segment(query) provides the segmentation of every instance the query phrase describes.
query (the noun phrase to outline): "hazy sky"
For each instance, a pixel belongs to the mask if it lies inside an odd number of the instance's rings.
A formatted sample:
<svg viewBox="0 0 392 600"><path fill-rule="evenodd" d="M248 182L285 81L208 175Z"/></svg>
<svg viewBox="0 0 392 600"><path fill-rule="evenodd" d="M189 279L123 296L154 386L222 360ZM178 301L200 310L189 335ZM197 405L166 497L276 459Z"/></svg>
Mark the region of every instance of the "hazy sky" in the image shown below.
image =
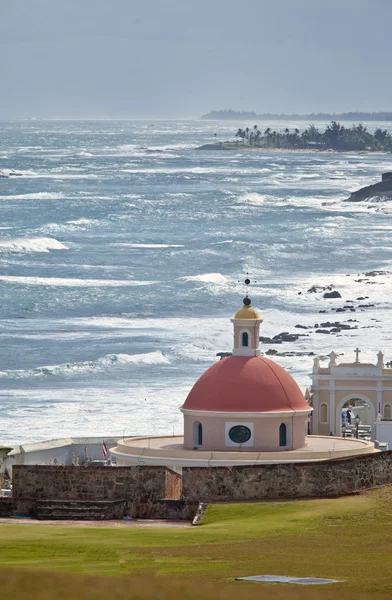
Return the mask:
<svg viewBox="0 0 392 600"><path fill-rule="evenodd" d="M0 119L24 117L195 117L212 109L229 108L267 112L304 112L362 110L392 110L391 49L392 0L0 0Z"/></svg>

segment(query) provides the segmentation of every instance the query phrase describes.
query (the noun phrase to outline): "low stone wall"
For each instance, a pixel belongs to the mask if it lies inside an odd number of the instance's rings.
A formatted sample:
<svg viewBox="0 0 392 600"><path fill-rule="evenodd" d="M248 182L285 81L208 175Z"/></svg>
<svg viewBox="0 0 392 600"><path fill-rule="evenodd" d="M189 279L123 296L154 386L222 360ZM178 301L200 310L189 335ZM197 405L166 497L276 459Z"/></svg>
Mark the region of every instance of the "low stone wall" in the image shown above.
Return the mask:
<svg viewBox="0 0 392 600"><path fill-rule="evenodd" d="M187 502L183 500L176 500L164 499L157 502L141 503L133 503L129 508L129 515L135 518L146 519L157 519L180 520L192 521L196 514L198 507L198 502Z"/></svg>
<svg viewBox="0 0 392 600"><path fill-rule="evenodd" d="M288 498L336 497L353 494L362 490L392 483L392 451L388 451L332 461L325 461L314 463L278 464L247 466L199 468L183 468L183 499L190 501L212 502Z"/></svg>
<svg viewBox="0 0 392 600"><path fill-rule="evenodd" d="M6 498L0 497L0 517L2 518L6 518L11 517L16 515L16 504L12 498Z"/></svg>
<svg viewBox="0 0 392 600"><path fill-rule="evenodd" d="M65 467L51 466L33 466L18 465L13 468L13 498L17 500L28 499L32 501L39 500L128 500L135 502L152 502L165 497L166 493L166 467L78 467L69 466Z"/></svg>

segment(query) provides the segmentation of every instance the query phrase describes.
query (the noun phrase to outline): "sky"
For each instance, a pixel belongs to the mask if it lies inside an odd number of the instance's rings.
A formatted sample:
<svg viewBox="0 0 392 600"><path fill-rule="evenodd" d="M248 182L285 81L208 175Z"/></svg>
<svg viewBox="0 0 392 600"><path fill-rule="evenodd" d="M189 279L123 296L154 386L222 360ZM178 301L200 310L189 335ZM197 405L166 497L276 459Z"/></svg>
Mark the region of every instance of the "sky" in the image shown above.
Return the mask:
<svg viewBox="0 0 392 600"><path fill-rule="evenodd" d="M290 113L361 111L392 111L392 80L390 76L392 0L0 0L0 119L29 118L193 118L214 109L253 110L257 112Z"/></svg>

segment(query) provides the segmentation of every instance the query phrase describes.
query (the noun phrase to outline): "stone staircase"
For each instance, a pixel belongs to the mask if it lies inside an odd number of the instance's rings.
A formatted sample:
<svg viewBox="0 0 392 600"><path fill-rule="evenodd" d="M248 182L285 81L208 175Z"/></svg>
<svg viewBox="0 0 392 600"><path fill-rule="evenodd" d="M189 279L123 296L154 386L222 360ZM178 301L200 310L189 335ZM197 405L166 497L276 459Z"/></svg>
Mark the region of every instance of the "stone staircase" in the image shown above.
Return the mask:
<svg viewBox="0 0 392 600"><path fill-rule="evenodd" d="M40 520L101 520L122 519L124 515L125 505L126 500L106 501L52 500L38 500L34 508L33 516Z"/></svg>

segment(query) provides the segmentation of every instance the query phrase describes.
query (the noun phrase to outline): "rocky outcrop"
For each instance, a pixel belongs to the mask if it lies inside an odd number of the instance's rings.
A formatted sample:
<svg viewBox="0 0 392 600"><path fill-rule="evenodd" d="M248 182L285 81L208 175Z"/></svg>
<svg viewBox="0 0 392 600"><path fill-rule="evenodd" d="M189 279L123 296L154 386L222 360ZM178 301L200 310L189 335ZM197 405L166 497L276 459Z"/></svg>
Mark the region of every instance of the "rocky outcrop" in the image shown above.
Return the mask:
<svg viewBox="0 0 392 600"><path fill-rule="evenodd" d="M392 173L387 172L382 175L382 181L372 185L366 186L352 193L346 201L351 202L359 202L371 199L377 197L379 198L392 199Z"/></svg>
<svg viewBox="0 0 392 600"><path fill-rule="evenodd" d="M327 292L323 294L323 298L327 299L330 298L340 298L342 297L340 293L336 290L334 291Z"/></svg>
<svg viewBox="0 0 392 600"><path fill-rule="evenodd" d="M295 342L301 337L308 337L307 334L292 334L288 332L283 332L276 335L272 338L260 336L259 340L263 343L272 344L280 344L284 342Z"/></svg>

